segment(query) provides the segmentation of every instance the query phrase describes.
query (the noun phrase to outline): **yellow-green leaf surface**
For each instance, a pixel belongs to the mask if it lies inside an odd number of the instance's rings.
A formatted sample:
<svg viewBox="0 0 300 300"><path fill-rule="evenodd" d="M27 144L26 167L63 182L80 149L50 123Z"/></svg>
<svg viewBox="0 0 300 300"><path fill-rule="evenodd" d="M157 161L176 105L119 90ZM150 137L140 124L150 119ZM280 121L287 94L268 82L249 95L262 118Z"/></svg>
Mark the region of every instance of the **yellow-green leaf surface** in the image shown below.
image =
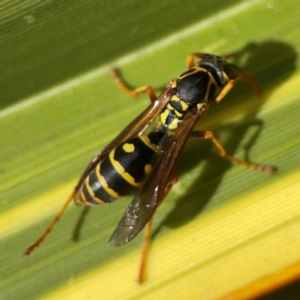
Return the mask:
<svg viewBox="0 0 300 300"><path fill-rule="evenodd" d="M300 158L299 121L300 103L299 88L300 78L298 53L300 48L300 5L294 0L256 1L195 1L154 1L93 1L89 0L59 1L14 0L0 2L0 140L0 232L1 240L0 273L0 299L248 299L298 277L300 273L300 221L299 198ZM42 233L60 208L92 156L99 151L149 104L145 95L138 100L130 99L120 91L108 74L109 66L119 67L127 81L133 86L151 84L158 92L174 77L186 70L186 56L192 52L208 52L218 54L234 53L233 61L260 83L264 95L259 99L249 85L240 82L219 105L213 104L196 129L213 130L230 154L253 161L277 167L277 173L272 176L248 170L220 158L210 141L190 140L177 168L180 180L155 214L147 271L147 280L141 287L136 284L142 234L124 247L114 248L106 243L133 196L128 196L114 204L91 209L84 219L80 231L75 229L85 208L72 204L44 243L28 257L23 253ZM75 230L80 241L73 240Z"/></svg>

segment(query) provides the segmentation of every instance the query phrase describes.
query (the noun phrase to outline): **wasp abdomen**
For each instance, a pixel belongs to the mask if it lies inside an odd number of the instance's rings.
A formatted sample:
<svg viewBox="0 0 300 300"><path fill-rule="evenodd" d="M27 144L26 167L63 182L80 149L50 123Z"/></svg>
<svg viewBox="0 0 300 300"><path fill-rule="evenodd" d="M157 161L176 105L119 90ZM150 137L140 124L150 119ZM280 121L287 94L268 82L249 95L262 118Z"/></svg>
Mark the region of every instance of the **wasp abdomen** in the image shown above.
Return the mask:
<svg viewBox="0 0 300 300"><path fill-rule="evenodd" d="M81 187L75 196L76 202L83 202L89 205L97 205L99 204L110 203L126 195L142 184L146 177L152 170L151 160L153 156L157 151L158 144L163 134L159 132L152 132L149 134L144 134L139 137L134 138L122 143L111 151L90 173L85 179Z"/></svg>

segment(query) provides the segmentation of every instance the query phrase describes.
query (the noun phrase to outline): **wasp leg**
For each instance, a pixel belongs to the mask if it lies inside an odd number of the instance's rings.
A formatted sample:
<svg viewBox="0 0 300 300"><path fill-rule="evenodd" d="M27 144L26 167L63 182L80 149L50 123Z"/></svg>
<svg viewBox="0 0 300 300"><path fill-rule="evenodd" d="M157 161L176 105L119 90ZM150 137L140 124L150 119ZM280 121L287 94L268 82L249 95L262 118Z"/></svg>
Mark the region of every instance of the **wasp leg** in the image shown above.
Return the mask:
<svg viewBox="0 0 300 300"><path fill-rule="evenodd" d="M236 83L237 80L241 79L250 84L251 84L254 89L259 97L263 94L262 93L260 86L256 83L257 82L245 73L240 70L236 67L232 65L232 67L234 67L238 73L238 75L234 78L228 81L228 82L222 89L218 95L215 100L216 103L219 103L224 97L233 87Z"/></svg>
<svg viewBox="0 0 300 300"><path fill-rule="evenodd" d="M244 166L250 169L252 169L261 172L272 174L275 172L275 168L271 166L266 166L258 164L256 164L241 160L233 156L230 156L226 151L222 145L217 139L215 136L212 131L196 131L192 133L193 138L194 137L199 137L207 139L210 139L216 147L218 151L220 156L225 158L236 163Z"/></svg>
<svg viewBox="0 0 300 300"><path fill-rule="evenodd" d="M130 89L121 77L119 73L118 73L116 69L111 69L110 72L111 75L114 79L116 83L121 89L123 92L127 94L133 98L135 98L140 94L143 92L145 92L147 93L149 97L151 102L154 102L157 98L155 92L151 86L149 85L142 86L134 89Z"/></svg>
<svg viewBox="0 0 300 300"><path fill-rule="evenodd" d="M254 89L259 97L262 95L262 91L258 83L251 77L245 73L235 65L231 64L230 65L231 67L235 69L238 75L238 78L240 78L244 81L250 84ZM235 53L231 53L221 56L226 60L227 60L235 56Z"/></svg>
<svg viewBox="0 0 300 300"><path fill-rule="evenodd" d="M148 255L149 245L150 240L151 228L153 218L151 218L149 222L147 224L145 229L143 242L141 259L140 264L137 282L141 284L146 280L146 276L145 272L147 259ZM172 177L171 181L166 188L166 189L161 201L165 198L170 191L173 186L178 182L178 177L174 170L173 174L172 172Z"/></svg>
<svg viewBox="0 0 300 300"><path fill-rule="evenodd" d="M262 96L262 91L258 83L251 77L234 65L230 65L234 68L235 68L238 74L238 78L240 78L245 82L251 85L257 94L259 98L260 97Z"/></svg>
<svg viewBox="0 0 300 300"><path fill-rule="evenodd" d="M238 79L242 76L239 74L238 76L233 79L229 80L227 84L223 87L218 95L215 100L216 103L222 102L221 101L228 93L233 87Z"/></svg>
<svg viewBox="0 0 300 300"><path fill-rule="evenodd" d="M52 230L55 225L60 219L63 214L67 208L69 204L70 204L74 197L75 191L73 191L68 198L61 209L53 220L42 235L39 237L37 241L28 248L27 249L25 253L26 255L30 255L32 251L40 245L44 240L47 236Z"/></svg>
<svg viewBox="0 0 300 300"><path fill-rule="evenodd" d="M150 237L151 232L152 218L151 218L149 222L147 224L145 229L143 243L142 248L142 252L139 270L137 282L139 283L137 284L142 284L146 279L145 269L147 260L149 247Z"/></svg>
<svg viewBox="0 0 300 300"><path fill-rule="evenodd" d="M237 77L238 77L237 79L241 78L244 81L250 84L254 89L259 97L262 95L262 91L258 83L251 77L245 73L240 69L236 66L232 64L230 64L231 67L235 69L238 75ZM228 54L221 56L226 60L227 60L235 56L235 53L228 53ZM218 100L217 102L219 102Z"/></svg>
<svg viewBox="0 0 300 300"><path fill-rule="evenodd" d="M196 58L200 58L202 57L204 53L192 53L188 55L187 60L187 65L189 69L190 69L194 67L195 67L195 56Z"/></svg>

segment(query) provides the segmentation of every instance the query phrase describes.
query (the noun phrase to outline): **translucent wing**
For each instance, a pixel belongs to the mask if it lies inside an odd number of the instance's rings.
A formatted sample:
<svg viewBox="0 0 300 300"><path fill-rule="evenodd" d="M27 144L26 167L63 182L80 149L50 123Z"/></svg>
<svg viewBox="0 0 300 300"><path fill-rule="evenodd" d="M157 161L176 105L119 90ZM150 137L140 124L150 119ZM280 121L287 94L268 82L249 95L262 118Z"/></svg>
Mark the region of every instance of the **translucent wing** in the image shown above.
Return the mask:
<svg viewBox="0 0 300 300"><path fill-rule="evenodd" d="M203 113L200 109L194 108L187 115L179 127L171 137L169 141L163 150L154 166L152 171L130 204L116 228L109 241L112 246L120 246L130 241L141 231L151 218L159 205L163 200L166 187L178 161L186 143L197 121L199 120Z"/></svg>
<svg viewBox="0 0 300 300"><path fill-rule="evenodd" d="M136 118L132 122L113 140L100 152L92 159L83 173L77 184L75 188L75 194L82 184L84 180L91 171L112 149L116 147L123 142L133 137L141 135L149 126L153 121L159 114L170 99L173 92L171 87L167 86L163 93L159 96L157 100L153 102Z"/></svg>

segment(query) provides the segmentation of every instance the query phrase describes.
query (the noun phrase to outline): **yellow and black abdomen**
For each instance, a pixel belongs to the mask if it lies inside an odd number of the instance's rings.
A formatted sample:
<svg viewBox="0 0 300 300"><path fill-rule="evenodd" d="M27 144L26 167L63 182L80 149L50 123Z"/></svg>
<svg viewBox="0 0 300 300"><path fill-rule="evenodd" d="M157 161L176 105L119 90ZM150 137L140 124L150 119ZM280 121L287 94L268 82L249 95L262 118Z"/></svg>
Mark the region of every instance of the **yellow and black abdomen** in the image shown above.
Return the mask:
<svg viewBox="0 0 300 300"><path fill-rule="evenodd" d="M75 196L75 202L83 202L89 205L95 205L113 202L119 198L126 195L132 191L135 187L139 187L143 182L152 169L151 162L152 157L157 151L158 144L162 136L162 132L152 132L149 134L144 134L138 137L128 140L112 150L89 174L85 179L81 187Z"/></svg>

